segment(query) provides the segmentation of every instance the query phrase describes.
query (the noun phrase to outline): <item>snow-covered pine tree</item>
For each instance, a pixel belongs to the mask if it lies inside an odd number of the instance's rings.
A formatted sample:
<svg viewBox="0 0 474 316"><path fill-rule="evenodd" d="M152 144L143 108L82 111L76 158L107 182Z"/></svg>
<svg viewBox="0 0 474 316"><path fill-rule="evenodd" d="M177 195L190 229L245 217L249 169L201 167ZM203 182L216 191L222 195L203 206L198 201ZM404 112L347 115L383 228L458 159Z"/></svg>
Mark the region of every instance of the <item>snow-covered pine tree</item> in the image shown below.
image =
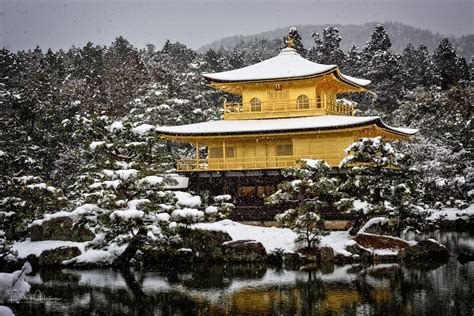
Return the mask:
<svg viewBox="0 0 474 316"><path fill-rule="evenodd" d="M411 90L419 86L429 87L435 83L435 71L433 63L426 46L420 44L419 48L414 48L410 43L404 50L401 57L404 87Z"/></svg>
<svg viewBox="0 0 474 316"><path fill-rule="evenodd" d="M15 240L26 235L28 225L37 218L47 213L54 213L68 208L69 202L64 195L62 191L44 181L41 177L32 175L23 175L10 178L5 185L0 202L0 231L4 231L5 237L10 240Z"/></svg>
<svg viewBox="0 0 474 316"><path fill-rule="evenodd" d="M459 85L446 90L441 90L437 87L425 88L419 88L411 91L402 103L400 109L393 113L395 119L394 123L420 129L419 135L410 142L405 142L401 144L405 152L414 157L416 167L420 170L422 176L420 180L426 192L424 202L431 205L437 202L453 206L453 201L460 200L468 202L474 198L473 190L474 184L474 166L472 157L471 134L473 122L471 118L471 93Z"/></svg>
<svg viewBox="0 0 474 316"><path fill-rule="evenodd" d="M372 215L379 213L395 217L398 221L397 233L401 233L401 228L409 223L413 224L412 218L418 218L423 216L422 208L417 206L420 190L416 188L416 169L412 167L413 161L411 157L403 154L398 151L381 137L363 138L351 144L346 150L348 156L341 161L340 168L347 169L347 180L342 184L341 189L352 201L352 206L349 211L357 216L350 234L356 234L364 222Z"/></svg>
<svg viewBox="0 0 474 316"><path fill-rule="evenodd" d="M324 29L322 40L317 32L312 34L314 42L313 48L310 48L308 55L310 60L318 63L327 64L332 64L337 65L342 68L344 64L346 57L344 53L340 48L341 37L339 34L339 30L335 27L329 27Z"/></svg>
<svg viewBox="0 0 474 316"><path fill-rule="evenodd" d="M342 196L338 189L339 181L336 177L330 177L331 168L325 161L319 160L302 160L300 168L289 168L284 171L284 175L288 180L278 185L278 190L273 194L267 198L266 203L272 205L281 204L291 206L285 212L276 216L276 220L284 226L293 229L298 235L298 242L305 243L307 247L312 247L319 242L320 236L325 234L323 218L324 212L336 210L344 205L341 202Z"/></svg>
<svg viewBox="0 0 474 316"><path fill-rule="evenodd" d="M82 151L88 161L72 190L78 206L89 205L82 220L98 234L93 246L106 249L114 245L127 245L126 249L116 261L120 264L127 264L139 248L157 246L174 239L175 222L190 223L190 216L193 222L204 220L204 213L191 207L200 206L200 198L187 193L178 194L167 190L164 186L173 184L173 180L166 176L165 171L169 166L163 156L163 145L154 131L154 126L146 124L135 126L128 122L115 121L103 116L89 119L82 118L84 125L83 133L89 135L89 139L95 139ZM96 207L89 207L92 203Z"/></svg>
<svg viewBox="0 0 474 316"><path fill-rule="evenodd" d="M359 73L362 68L362 60L361 55L359 51L359 48L354 44L352 44L351 48L347 53L347 57L345 61L344 62L344 72L350 75L354 76L358 76L362 77L363 76Z"/></svg>
<svg viewBox="0 0 474 316"><path fill-rule="evenodd" d="M150 82L150 74L141 59L139 51L135 48L123 37L119 36L114 41L105 51L103 55L104 64L103 87L100 96L104 98L104 103L101 110L108 115L114 117L120 117L125 115L129 112L128 104L133 100L142 94L142 86Z"/></svg>
<svg viewBox="0 0 474 316"><path fill-rule="evenodd" d="M401 74L402 74L400 61L400 57L394 53L391 47L391 42L389 37L382 25L377 25L371 35L371 39L363 49L361 56L363 60L360 71L364 77L373 81L373 90L377 93L378 97L374 100L372 105L368 105L378 111L382 110L387 112L398 108L398 103L403 91L403 84Z"/></svg>
<svg viewBox="0 0 474 316"><path fill-rule="evenodd" d="M461 81L465 81L469 80L469 68L467 65L466 60L462 57L457 56L456 51L452 45L447 38L443 38L434 52L433 55L434 64L436 68L439 79L439 83L442 89L445 90L457 83Z"/></svg>

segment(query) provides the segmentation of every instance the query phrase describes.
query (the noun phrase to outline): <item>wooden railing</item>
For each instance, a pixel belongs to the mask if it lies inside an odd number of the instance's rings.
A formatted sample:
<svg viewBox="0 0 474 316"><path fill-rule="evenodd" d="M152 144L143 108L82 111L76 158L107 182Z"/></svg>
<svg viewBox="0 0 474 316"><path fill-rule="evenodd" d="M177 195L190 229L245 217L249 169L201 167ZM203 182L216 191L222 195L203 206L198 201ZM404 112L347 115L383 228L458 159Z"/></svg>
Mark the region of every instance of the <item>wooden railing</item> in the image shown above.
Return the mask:
<svg viewBox="0 0 474 316"><path fill-rule="evenodd" d="M249 114L253 114L257 116L260 114L281 113L290 112L316 112L339 115L354 116L354 105L348 105L335 102L323 102L322 100L310 99L307 105L298 104L296 100L285 100L267 101L261 102L259 109L254 109L252 110L250 104L245 105L241 103L224 101L224 118L237 118L240 116L248 116Z"/></svg>
<svg viewBox="0 0 474 316"><path fill-rule="evenodd" d="M176 170L179 172L213 171L226 171L230 170L234 171L243 170L282 169L299 165L298 161L302 159L322 159L319 157L308 155L304 156L283 156L261 157L249 157L229 158L199 159L182 159L178 160ZM332 166L337 166L342 158L338 157L333 157L335 158L325 160Z"/></svg>
<svg viewBox="0 0 474 316"><path fill-rule="evenodd" d="M354 116L355 112L355 108L354 105L348 105L335 102L328 102L326 111L327 109L328 114L344 115L349 116Z"/></svg>

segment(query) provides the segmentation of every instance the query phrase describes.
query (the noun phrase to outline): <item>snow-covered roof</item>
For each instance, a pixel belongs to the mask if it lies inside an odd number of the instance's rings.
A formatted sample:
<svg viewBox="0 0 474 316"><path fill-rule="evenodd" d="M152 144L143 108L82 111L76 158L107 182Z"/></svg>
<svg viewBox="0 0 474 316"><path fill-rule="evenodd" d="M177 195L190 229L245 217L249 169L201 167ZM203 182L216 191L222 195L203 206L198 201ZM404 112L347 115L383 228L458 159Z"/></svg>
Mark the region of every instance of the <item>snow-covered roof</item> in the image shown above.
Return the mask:
<svg viewBox="0 0 474 316"><path fill-rule="evenodd" d="M340 74L337 69L337 65L325 65L312 62L302 57L292 48L285 48L276 56L253 65L229 71L214 73L203 73L204 77L213 81L224 82L230 82L253 81L262 80L285 79L305 77L309 77L323 74L327 72L334 71L344 79L350 83L360 86L365 86L369 84L371 80L360 79Z"/></svg>
<svg viewBox="0 0 474 316"><path fill-rule="evenodd" d="M193 136L238 134L257 133L276 132L299 131L318 130L342 128L374 124L398 134L413 135L419 130L404 128L396 128L386 125L378 116L364 117L325 115L323 116L317 116L294 118L257 120L222 120L176 126L161 126L156 128L156 131L162 134L169 135Z"/></svg>

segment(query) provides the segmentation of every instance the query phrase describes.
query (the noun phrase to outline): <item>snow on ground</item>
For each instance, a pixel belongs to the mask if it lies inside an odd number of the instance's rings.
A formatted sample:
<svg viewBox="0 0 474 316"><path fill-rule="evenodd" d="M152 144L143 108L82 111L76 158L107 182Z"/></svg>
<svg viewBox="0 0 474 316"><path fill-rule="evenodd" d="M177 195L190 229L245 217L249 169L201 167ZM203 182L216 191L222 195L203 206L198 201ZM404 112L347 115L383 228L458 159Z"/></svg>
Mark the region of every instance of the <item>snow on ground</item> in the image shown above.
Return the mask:
<svg viewBox="0 0 474 316"><path fill-rule="evenodd" d="M74 246L79 248L81 252L84 252L85 247L88 242L81 242L63 241L57 240L35 241L31 241L28 239L25 241L18 241L14 242L12 246L12 250L18 252L18 258L25 258L31 254L38 256L45 250L49 250L65 246L70 247L74 247Z"/></svg>
<svg viewBox="0 0 474 316"><path fill-rule="evenodd" d="M238 240L253 239L262 243L268 253L275 249L280 248L284 249L287 252L292 252L296 250L296 245L294 241L297 236L293 231L287 228L252 226L239 223L229 220L224 220L213 223L203 223L195 224L190 227L205 230L214 230L227 232L233 240Z"/></svg>
<svg viewBox="0 0 474 316"><path fill-rule="evenodd" d="M458 219L466 219L470 216L474 216L474 204L471 204L468 208L460 210L461 209L453 208L446 208L442 210L433 210L430 215L430 216L427 217L427 220L432 221L443 220L454 221Z"/></svg>
<svg viewBox="0 0 474 316"><path fill-rule="evenodd" d="M82 216L89 215L93 215L97 213L101 209L95 204L85 204L70 212L62 211L60 211L55 213L49 214L44 214L42 219L38 219L34 221L30 225L30 227L34 225L41 225L46 221L56 218L61 217L71 217L74 221L79 219Z"/></svg>
<svg viewBox="0 0 474 316"><path fill-rule="evenodd" d="M353 254L345 250L346 246L352 245L356 242L351 239L348 231L334 231L321 238L319 245L321 247L332 247L336 256L337 254L349 257Z"/></svg>
<svg viewBox="0 0 474 316"><path fill-rule="evenodd" d="M239 240L252 239L262 243L268 253L275 249L280 248L284 249L285 252L294 252L299 247L295 242L297 234L290 229L286 228L270 227L266 227L247 225L228 220L224 220L213 223L201 223L192 225L192 228L207 230L215 230L227 232L233 240ZM349 235L348 231L333 231L326 236L322 236L319 246L324 247L333 247L335 254L346 256L352 256L352 254L346 250L345 251L346 246L353 244L354 242Z"/></svg>
<svg viewBox="0 0 474 316"><path fill-rule="evenodd" d="M32 241L28 240L20 242L15 242L12 246L12 250L18 252L18 258L25 258L31 254L38 256L45 250L49 250L65 246L68 247L78 247L82 254L63 263L67 264L72 262L83 263L101 262L102 263L110 263L126 249L126 245L119 246L115 244L110 245L107 250L91 249L85 249L89 242L76 242L55 240L39 241Z"/></svg>

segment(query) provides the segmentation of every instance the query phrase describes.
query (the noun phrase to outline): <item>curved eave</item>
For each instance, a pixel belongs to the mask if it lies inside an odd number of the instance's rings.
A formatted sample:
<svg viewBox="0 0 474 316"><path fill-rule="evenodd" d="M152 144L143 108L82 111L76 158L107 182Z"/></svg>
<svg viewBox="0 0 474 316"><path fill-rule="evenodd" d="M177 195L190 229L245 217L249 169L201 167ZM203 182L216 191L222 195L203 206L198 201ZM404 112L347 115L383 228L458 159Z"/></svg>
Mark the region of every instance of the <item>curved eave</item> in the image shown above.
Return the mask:
<svg viewBox="0 0 474 316"><path fill-rule="evenodd" d="M375 125L388 132L399 136L402 138L411 138L419 131L416 129L398 128L392 127L386 124L379 118L374 118L376 119L359 123L347 124L340 126L330 126L306 128L279 129L269 130L226 131L224 132L192 132L184 133L164 131L158 127L156 131L164 137L178 137L182 138L197 137L210 137L233 136L250 136L254 135L277 134L311 132L338 130L343 130L357 128L361 128L365 126L370 127L371 125Z"/></svg>
<svg viewBox="0 0 474 316"><path fill-rule="evenodd" d="M283 77L270 78L266 79L238 80L221 80L215 79L208 77L204 74L203 75L210 83L208 84L212 87L221 89L232 93L241 94L242 87L240 85L258 83L282 82L289 81L303 80L312 79L332 74L340 81L352 87L361 92L366 91L371 91L366 88L370 83L370 80L355 78L354 79L365 82L365 84L361 84L350 80L352 77L342 74L337 66L333 66L335 67L325 72L307 75L303 76Z"/></svg>

